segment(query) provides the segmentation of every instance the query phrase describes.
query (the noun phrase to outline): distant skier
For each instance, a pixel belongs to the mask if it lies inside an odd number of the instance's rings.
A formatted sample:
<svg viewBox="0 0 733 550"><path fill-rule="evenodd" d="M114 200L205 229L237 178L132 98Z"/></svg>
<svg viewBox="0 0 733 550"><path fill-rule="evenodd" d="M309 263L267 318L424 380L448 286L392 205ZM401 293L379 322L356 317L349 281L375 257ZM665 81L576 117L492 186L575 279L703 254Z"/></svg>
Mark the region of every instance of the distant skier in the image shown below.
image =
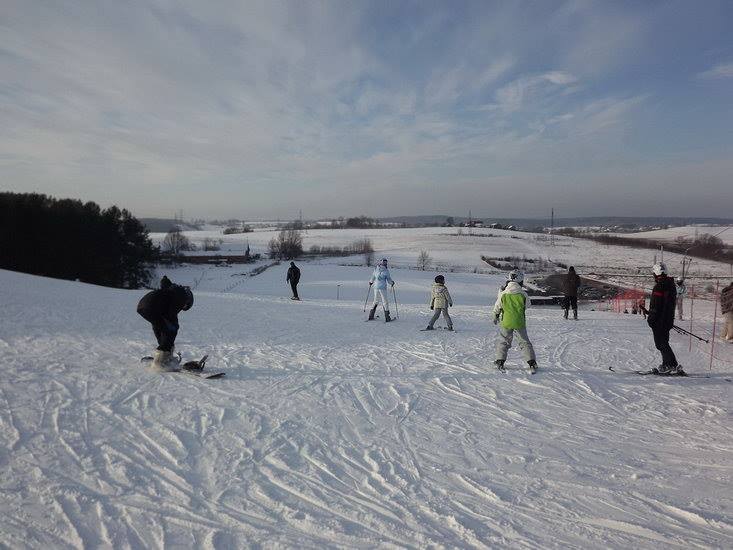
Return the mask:
<svg viewBox="0 0 733 550"><path fill-rule="evenodd" d="M678 364L674 353L669 344L669 334L674 324L675 317L676 291L673 279L667 276L667 269L665 263L659 262L652 267L655 282L650 300L647 322L652 330L655 344L662 356L662 364L657 368L651 370L658 374L677 374L683 371Z"/></svg>
<svg viewBox="0 0 733 550"><path fill-rule="evenodd" d="M435 277L431 290L430 310L434 310L434 314L427 327L426 330L434 330L434 324L442 313L445 319L449 331L453 330L452 320L447 309L453 306L452 298L445 284L445 280L443 275L439 275Z"/></svg>
<svg viewBox="0 0 733 550"><path fill-rule="evenodd" d="M564 318L568 320L569 309L572 308L573 312L573 318L577 321L577 307L578 288L580 285L580 277L576 274L574 266L570 266L568 272L565 276L563 282L564 304Z"/></svg>
<svg viewBox="0 0 733 550"><path fill-rule="evenodd" d="M300 300L297 290L297 286L300 279L301 272L294 262L291 262L289 268L287 272L286 282L289 282L290 284L293 295L291 298L293 300Z"/></svg>
<svg viewBox="0 0 733 550"><path fill-rule="evenodd" d="M173 284L165 275L161 280L159 289L147 293L138 303L137 312L146 320L151 323L158 345L153 357L153 365L160 368L169 369L177 368L178 362L173 355L175 340L179 329L178 316L179 311L188 311L193 305L193 294L189 287Z"/></svg>
<svg viewBox="0 0 733 550"><path fill-rule="evenodd" d="M722 338L728 342L733 342L733 281L721 291L720 300L721 311L724 316L724 326Z"/></svg>
<svg viewBox="0 0 733 550"><path fill-rule="evenodd" d="M683 277L678 277L675 282L676 286L676 307L679 321L683 319L683 306L684 298L687 293L687 289Z"/></svg>
<svg viewBox="0 0 733 550"><path fill-rule="evenodd" d="M495 364L499 370L505 371L504 365L508 352L511 347L514 333L516 333L520 341L519 345L532 373L536 372L537 366L535 352L527 334L525 310L531 305L529 297L523 287L523 273L518 270L513 270L508 274L506 287L499 293L493 309L494 319L494 324L500 324L500 332L496 347L496 357Z"/></svg>
<svg viewBox="0 0 733 550"><path fill-rule="evenodd" d="M388 267L388 262L386 258L383 258L378 266L374 270L369 282L370 287L376 283L374 294L374 299L373 306L370 310L368 320L373 320L381 296L382 304L385 316L385 322L389 322L392 320L390 316L388 295L387 290L387 283L394 287L395 283L392 279Z"/></svg>

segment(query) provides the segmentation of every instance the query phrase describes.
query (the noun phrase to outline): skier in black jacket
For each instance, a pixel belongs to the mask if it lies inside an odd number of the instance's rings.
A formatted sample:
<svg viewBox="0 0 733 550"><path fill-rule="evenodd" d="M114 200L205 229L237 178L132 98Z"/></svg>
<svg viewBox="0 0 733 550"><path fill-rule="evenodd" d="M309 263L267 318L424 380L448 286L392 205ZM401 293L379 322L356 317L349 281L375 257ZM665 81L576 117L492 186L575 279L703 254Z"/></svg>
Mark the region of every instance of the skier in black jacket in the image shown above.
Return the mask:
<svg viewBox="0 0 733 550"><path fill-rule="evenodd" d="M667 276L667 269L665 263L656 263L652 269L656 281L652 291L647 321L653 333L655 345L662 355L662 364L656 369L652 369L656 374L676 374L683 371L678 364L674 353L669 344L669 334L674 324L676 300L676 289L674 280Z"/></svg>
<svg viewBox="0 0 733 550"><path fill-rule="evenodd" d="M193 295L190 288L174 284L164 275L160 284L160 289L149 292L139 301L137 308L138 314L151 323L158 345L154 355L153 365L163 368L171 368L176 367L178 363L173 355L175 341L179 327L178 318L178 312L189 310L193 304Z"/></svg>
<svg viewBox="0 0 733 550"><path fill-rule="evenodd" d="M287 272L286 282L289 282L292 290L293 296L290 298L293 300L299 300L298 292L297 291L297 287L300 277L300 269L292 261L289 268Z"/></svg>

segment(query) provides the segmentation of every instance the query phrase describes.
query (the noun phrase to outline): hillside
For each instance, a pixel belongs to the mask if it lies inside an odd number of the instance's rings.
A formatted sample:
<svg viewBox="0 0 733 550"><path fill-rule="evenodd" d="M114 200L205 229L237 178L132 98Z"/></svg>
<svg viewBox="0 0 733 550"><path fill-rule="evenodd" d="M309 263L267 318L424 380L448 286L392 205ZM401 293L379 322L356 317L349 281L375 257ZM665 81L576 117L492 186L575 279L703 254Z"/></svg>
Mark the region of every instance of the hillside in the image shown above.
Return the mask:
<svg viewBox="0 0 733 550"><path fill-rule="evenodd" d="M676 336L672 343L689 372L709 377L664 379L609 372L609 365L625 372L657 364L648 329L639 318L583 309L580 322L562 321L559 310L535 308L529 312L529 326L541 369L535 376L522 371L518 351L512 351L505 376L492 368L494 332L487 310L501 278L456 272L446 277L457 306L451 311L458 332L421 333L429 312L425 304L432 273L395 269L400 318L394 323L365 323L362 310L367 269L305 263L300 304L287 300L283 266L273 267L256 277L233 277L231 270L184 268L167 272L173 280L196 285L194 308L182 315L178 346L187 358L210 354L209 368L227 372L224 379L205 381L181 374L153 372L137 361L151 350L152 333L134 309L143 291L115 290L0 271L0 298L5 308L0 321L0 352L7 375L0 382L0 458L0 545L14 548L149 547L272 547L651 548L730 547L733 543L730 401L731 365L718 361L709 375L705 355Z"/></svg>

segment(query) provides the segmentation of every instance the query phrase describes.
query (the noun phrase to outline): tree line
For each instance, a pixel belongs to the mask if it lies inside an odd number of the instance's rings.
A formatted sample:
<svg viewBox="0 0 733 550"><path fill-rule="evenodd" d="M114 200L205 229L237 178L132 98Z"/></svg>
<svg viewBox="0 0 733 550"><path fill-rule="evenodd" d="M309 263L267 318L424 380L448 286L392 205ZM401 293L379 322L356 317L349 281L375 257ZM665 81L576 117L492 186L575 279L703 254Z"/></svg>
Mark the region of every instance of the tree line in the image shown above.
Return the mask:
<svg viewBox="0 0 733 550"><path fill-rule="evenodd" d="M57 199L43 194L0 192L0 268L46 276L120 288L138 288L148 285L152 276L152 268L158 254L143 224L128 211L114 206L104 209L95 203L69 199Z"/></svg>

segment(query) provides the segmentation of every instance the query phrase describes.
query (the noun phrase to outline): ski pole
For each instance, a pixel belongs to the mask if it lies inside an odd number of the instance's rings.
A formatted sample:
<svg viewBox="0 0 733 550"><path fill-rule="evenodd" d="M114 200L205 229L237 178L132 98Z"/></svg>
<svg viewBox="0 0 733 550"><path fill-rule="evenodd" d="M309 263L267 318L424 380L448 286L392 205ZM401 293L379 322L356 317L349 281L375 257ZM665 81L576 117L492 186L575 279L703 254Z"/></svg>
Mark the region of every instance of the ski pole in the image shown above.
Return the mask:
<svg viewBox="0 0 733 550"><path fill-rule="evenodd" d="M368 288L368 291L365 300L364 308L363 311L366 312L366 308L369 297L371 290L372 285L370 284Z"/></svg>
<svg viewBox="0 0 733 550"><path fill-rule="evenodd" d="M699 336L676 325L673 325L673 329L680 334L687 335L695 338L706 343L709 343L709 340L703 338Z"/></svg>
<svg viewBox="0 0 733 550"><path fill-rule="evenodd" d="M392 285L393 297L395 304L395 308L396 318L400 318L399 317L398 305L396 297L396 292L394 286L395 285Z"/></svg>

